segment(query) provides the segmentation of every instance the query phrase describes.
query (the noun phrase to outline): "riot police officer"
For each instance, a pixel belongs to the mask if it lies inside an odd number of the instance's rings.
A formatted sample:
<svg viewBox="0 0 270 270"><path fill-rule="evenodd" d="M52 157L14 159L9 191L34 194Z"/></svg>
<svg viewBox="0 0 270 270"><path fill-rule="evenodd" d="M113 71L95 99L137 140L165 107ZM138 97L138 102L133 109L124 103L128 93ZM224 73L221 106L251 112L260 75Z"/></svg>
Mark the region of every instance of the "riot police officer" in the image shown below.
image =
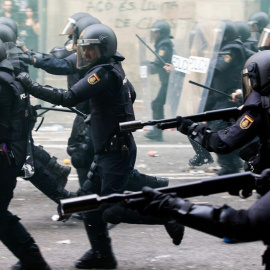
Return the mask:
<svg viewBox="0 0 270 270"><path fill-rule="evenodd" d="M61 198L67 198L71 194L66 190L64 188L67 182L67 178L70 172L71 168L67 166L63 166L58 163L56 157L52 157L49 153L44 150L42 146L38 146L34 145L33 139L30 137L31 143L31 149L33 161L32 165L34 169L30 175L24 175L24 179L29 181L42 192L48 197L58 204ZM15 45L17 38L11 28L4 24L0 24L0 38L4 41L6 46L10 46L9 51L8 49L9 59L12 53L14 59L9 60L13 65L14 73L17 74L23 70L24 71L28 72L28 66L21 61L19 61L17 56L23 52L17 47ZM36 119L36 113L33 107L31 107L31 126L33 129Z"/></svg>
<svg viewBox="0 0 270 270"><path fill-rule="evenodd" d="M249 58L251 56L256 52L258 52L258 48L257 45L258 41L253 37L251 35L251 31L249 25L245 22L241 21L238 21L234 22L235 26L236 26L237 32L241 41L242 41L244 45L248 50L246 50L246 55L247 53Z"/></svg>
<svg viewBox="0 0 270 270"><path fill-rule="evenodd" d="M80 187L82 186L87 176L88 171L94 155L91 126L85 124L84 119L80 116L76 116L73 125L71 135L68 141L67 151L71 158L72 165L76 168L78 174ZM67 57L63 57L66 53L64 48L59 55L58 53L56 57L47 56L45 57L40 57L36 55L28 54L21 58L25 63L33 64L35 68L40 68L51 74L58 75L68 75L68 88L69 88L85 76L87 69L79 69L76 67L77 55L72 49ZM87 26L94 24L100 24L99 20L86 13L76 13L68 19L67 23L64 26L65 31L60 31L61 35L67 34L70 35L75 35L75 37L69 37L69 40L72 40L76 43L77 38ZM168 178L150 176L138 172L135 168L130 174L128 183L125 189L132 191L140 190L145 185L153 187L160 187L168 185ZM86 114L90 113L89 101L85 100L77 104L76 108ZM116 52L114 58L122 62L125 58L120 53Z"/></svg>
<svg viewBox="0 0 270 270"><path fill-rule="evenodd" d="M21 268L15 269L51 269L42 256L40 251L34 240L19 221L20 219L7 210L13 195L13 191L16 185L16 179L19 174L26 159L27 151L27 144L30 124L29 113L30 108L28 103L27 94L21 84L15 80L14 69L8 60L6 60L6 53L3 42L0 39L0 89L1 93L0 100L0 153L0 176L0 238L3 243L21 262Z"/></svg>
<svg viewBox="0 0 270 270"><path fill-rule="evenodd" d="M248 21L252 34L252 36L257 40L259 40L261 32L263 31L264 27L266 27L269 22L270 22L268 14L262 11L261 11L253 13L249 18Z"/></svg>
<svg viewBox="0 0 270 270"><path fill-rule="evenodd" d="M246 61L242 75L243 73L243 90L245 102L238 119L235 124L225 130L215 131L209 129L202 125L183 118L179 118L180 125L178 129L182 133L187 135L209 151L224 154L239 148L251 141L257 136L261 139L259 147L250 161L251 169L257 173L261 173L262 180L266 182L269 188L270 167L270 158L269 160L270 148L269 142L270 136L270 120L269 116L270 102L270 79L269 75L270 65L270 51L263 51L255 54ZM162 194L154 190L147 188L144 195L149 199L143 206L137 206L135 201L129 203L129 207L137 208L145 214L173 218L182 224L209 234L219 237L233 238L244 242L262 240L265 244L270 245L270 240L269 228L270 222L270 192L268 188L260 191L263 196L248 209L236 210L227 205L222 206L204 205L196 205L186 200L168 195ZM263 257L263 261L266 265L268 270L270 266L269 248Z"/></svg>
<svg viewBox="0 0 270 270"><path fill-rule="evenodd" d="M155 43L155 51L164 62L162 63L160 59L156 57L155 61L150 63L150 74L158 74L161 85L157 95L155 99L151 103L153 119L164 119L164 107L166 100L167 90L169 78L169 74L163 69L164 63L171 63L173 52L173 44L171 40L173 37L171 36L169 23L163 20L159 20L154 23L151 29L151 38ZM161 141L163 140L162 131L157 129L152 130L145 134L145 137L152 140Z"/></svg>
<svg viewBox="0 0 270 270"><path fill-rule="evenodd" d="M78 41L77 58L77 67L81 69L84 68L88 69L84 78L82 79L67 91L47 86L42 86L32 81L27 73L20 74L17 79L21 81L28 89L31 94L46 101L64 106L73 106L84 100L90 100L91 106L91 117L92 135L95 152L95 162L91 164L91 169L88 175L88 179L77 193L79 195L83 195L89 192L105 195L115 192L123 192L127 185L129 173L133 169L136 157L136 145L131 133L121 133L119 129L119 123L135 119L132 102L135 96L134 88L127 78L121 65L117 51L117 39L112 29L105 25L99 24L88 26L83 32ZM111 240L109 236L105 221L102 216L105 209L100 210L84 214L84 222L88 237L91 243L92 249L86 252L84 256L76 262L76 267L81 269L102 268L116 268L117 263L112 251L111 244ZM183 234L183 226L177 227L174 222L173 229L178 232L172 232L180 238L180 244Z"/></svg>
<svg viewBox="0 0 270 270"><path fill-rule="evenodd" d="M211 87L230 95L237 89L241 88L241 74L244 64L248 57L247 58L246 50L242 43L238 38L238 34L234 23L230 21L222 21L222 23L225 27L223 39L220 49L221 53L218 57L213 76ZM216 174L221 175L239 172L240 168L242 167L242 163L237 152L233 152L227 155L220 155L217 152L218 164L222 167ZM223 96L215 92L210 91L207 100L205 107L205 111L220 109L224 108L235 107L235 103L225 96ZM208 127L216 130L228 128L232 123L220 120L218 121L214 121L207 123Z"/></svg>

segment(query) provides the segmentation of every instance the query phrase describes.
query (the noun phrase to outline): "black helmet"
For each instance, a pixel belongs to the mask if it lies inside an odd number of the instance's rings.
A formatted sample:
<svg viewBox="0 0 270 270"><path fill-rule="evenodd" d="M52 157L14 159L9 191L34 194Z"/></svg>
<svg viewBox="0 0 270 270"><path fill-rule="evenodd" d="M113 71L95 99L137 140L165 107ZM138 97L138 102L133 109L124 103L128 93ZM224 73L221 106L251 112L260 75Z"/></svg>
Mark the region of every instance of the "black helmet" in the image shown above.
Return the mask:
<svg viewBox="0 0 270 270"><path fill-rule="evenodd" d="M256 12L251 15L248 21L248 24L253 27L255 27L257 28L257 32L261 33L263 29L269 22L269 15L268 17L267 13L260 11L261 12Z"/></svg>
<svg viewBox="0 0 270 270"><path fill-rule="evenodd" d="M81 34L78 40L77 57L77 68L81 69L87 67L91 67L96 65L107 60L116 54L117 47L117 39L115 34L113 30L109 27L103 24L94 24L85 28Z"/></svg>
<svg viewBox="0 0 270 270"><path fill-rule="evenodd" d="M12 66L12 65L8 59L7 61L7 55L5 45L0 38L0 68L6 68L4 69L14 70Z"/></svg>
<svg viewBox="0 0 270 270"><path fill-rule="evenodd" d="M101 23L97 18L90 16L86 16L78 20L74 26L73 35L73 43L76 44L77 44L77 40L80 35L85 28L91 25L96 24L101 24Z"/></svg>
<svg viewBox="0 0 270 270"><path fill-rule="evenodd" d="M12 18L4 17L0 17L0 24L2 24L6 25L12 29L16 37L18 36L18 29L17 25L14 20L10 19Z"/></svg>
<svg viewBox="0 0 270 270"><path fill-rule="evenodd" d="M159 20L155 22L151 28L151 41L157 41L166 38L173 38L170 34L170 26L168 22L163 20ZM156 39L155 37L155 33L158 33L159 35Z"/></svg>
<svg viewBox="0 0 270 270"><path fill-rule="evenodd" d="M257 46L259 50L270 50L270 22L263 30L260 36L260 39Z"/></svg>
<svg viewBox="0 0 270 270"><path fill-rule="evenodd" d="M74 30L74 26L75 26L77 21L84 17L91 16L89 17L93 17L89 14L84 12L74 13L71 17L70 16L67 20L63 27L62 27L60 32L59 35L72 35Z"/></svg>
<svg viewBox="0 0 270 270"><path fill-rule="evenodd" d="M235 23L234 21L237 31L238 35L243 43L244 42L251 36L251 31L249 26L246 22L240 21L236 21Z"/></svg>
<svg viewBox="0 0 270 270"><path fill-rule="evenodd" d="M270 93L270 75L269 77L270 71L270 51L262 51L255 54L249 58L246 62L244 66L242 82L243 86L243 91L244 99L245 101L253 90L260 93L262 95L269 95Z"/></svg>
<svg viewBox="0 0 270 270"><path fill-rule="evenodd" d="M16 38L15 34L11 28L4 24L0 24L0 38L4 44L6 42L11 42L16 43Z"/></svg>
<svg viewBox="0 0 270 270"><path fill-rule="evenodd" d="M224 28L223 43L226 43L234 40L238 38L239 35L238 34L237 29L235 25L232 21L227 20L223 20L222 22L221 20L221 27L225 27Z"/></svg>
<svg viewBox="0 0 270 270"><path fill-rule="evenodd" d="M68 40L65 44L65 46L61 47L55 47L50 51L50 55L55 58L61 59L65 58L70 55L74 53L75 51L73 49L73 42L72 40Z"/></svg>

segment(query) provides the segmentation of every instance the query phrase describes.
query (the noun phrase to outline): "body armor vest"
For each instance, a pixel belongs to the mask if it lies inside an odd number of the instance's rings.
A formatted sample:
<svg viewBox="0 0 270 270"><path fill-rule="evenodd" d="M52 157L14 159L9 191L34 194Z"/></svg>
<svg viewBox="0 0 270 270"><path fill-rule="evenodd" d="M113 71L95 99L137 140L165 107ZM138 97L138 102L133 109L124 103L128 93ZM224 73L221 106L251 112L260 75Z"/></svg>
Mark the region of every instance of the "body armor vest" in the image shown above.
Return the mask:
<svg viewBox="0 0 270 270"><path fill-rule="evenodd" d="M104 148L110 138L119 133L119 122L131 121L135 119L131 96L132 96L131 92L135 90L130 88L130 86L123 70L120 63L115 62L98 66L108 70L109 70L115 74L119 79L122 83L116 94L113 98L96 97L91 99L91 122L94 128L93 133L95 148L97 152ZM100 141L98 136L97 131L104 134L108 141ZM93 70L91 69L89 73Z"/></svg>
<svg viewBox="0 0 270 270"><path fill-rule="evenodd" d="M15 96L10 123L6 123L6 119L0 119L1 133L4 137L0 136L2 141L8 140L6 141L12 141L23 140L27 139L28 134L29 130L29 103L28 96L25 92L24 88L19 82L15 81L14 77L6 72L0 71L0 82L5 84L12 89L14 96Z"/></svg>

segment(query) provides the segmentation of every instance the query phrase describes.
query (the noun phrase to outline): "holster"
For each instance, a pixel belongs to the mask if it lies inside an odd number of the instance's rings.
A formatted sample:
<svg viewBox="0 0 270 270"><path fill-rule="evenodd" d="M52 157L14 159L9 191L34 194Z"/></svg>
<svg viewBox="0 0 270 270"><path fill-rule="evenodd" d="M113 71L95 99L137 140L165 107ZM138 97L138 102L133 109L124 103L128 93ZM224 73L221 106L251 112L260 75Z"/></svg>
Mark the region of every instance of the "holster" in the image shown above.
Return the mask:
<svg viewBox="0 0 270 270"><path fill-rule="evenodd" d="M133 139L133 135L130 133L127 133L123 134L118 134L113 136L105 145L101 151L98 151L98 153L104 153L117 152L121 152L125 157L128 153L130 144Z"/></svg>

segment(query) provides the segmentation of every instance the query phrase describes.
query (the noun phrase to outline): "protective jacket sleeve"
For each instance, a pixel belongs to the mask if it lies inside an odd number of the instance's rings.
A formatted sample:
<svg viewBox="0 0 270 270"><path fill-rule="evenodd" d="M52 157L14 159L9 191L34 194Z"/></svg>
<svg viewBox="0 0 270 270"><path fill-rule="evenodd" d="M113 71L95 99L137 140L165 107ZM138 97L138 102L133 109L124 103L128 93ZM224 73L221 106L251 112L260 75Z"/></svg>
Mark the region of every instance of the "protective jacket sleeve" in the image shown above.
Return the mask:
<svg viewBox="0 0 270 270"><path fill-rule="evenodd" d="M217 206L205 204L204 205L196 204L189 205L186 211L184 205L184 203L180 209L173 209L171 212L171 216L181 224L189 227L220 238L226 237L231 239L235 239L247 242L252 241L262 240L269 243L269 235L270 215L267 210L270 206L270 192L265 195L247 210L236 210L226 205L221 206Z"/></svg>
<svg viewBox="0 0 270 270"><path fill-rule="evenodd" d="M52 57L48 57L40 58L36 57L36 62L34 66L37 68L40 68L51 74L58 75L69 75L73 74L77 72L76 65L76 55L75 53L63 59L56 58Z"/></svg>

